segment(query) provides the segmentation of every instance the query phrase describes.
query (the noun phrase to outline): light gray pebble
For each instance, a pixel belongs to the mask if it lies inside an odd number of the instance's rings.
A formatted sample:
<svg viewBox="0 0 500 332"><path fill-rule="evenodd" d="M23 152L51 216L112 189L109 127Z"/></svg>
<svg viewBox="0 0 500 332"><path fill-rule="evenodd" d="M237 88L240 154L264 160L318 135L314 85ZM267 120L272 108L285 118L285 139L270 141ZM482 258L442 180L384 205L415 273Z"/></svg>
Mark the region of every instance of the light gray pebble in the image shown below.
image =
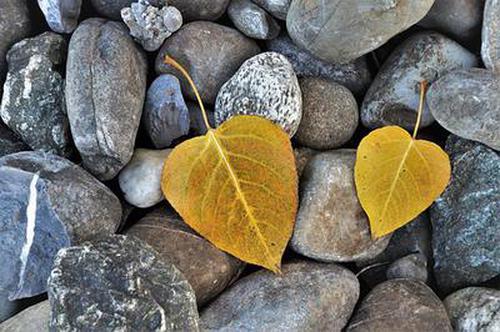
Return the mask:
<svg viewBox="0 0 500 332"><path fill-rule="evenodd" d="M280 26L268 13L250 0L232 0L227 11L229 17L238 30L250 38L267 40L277 37L280 31Z"/></svg>
<svg viewBox="0 0 500 332"><path fill-rule="evenodd" d="M255 3L264 9L272 15L277 18L281 20L285 20L290 6L292 1L293 0L251 0Z"/></svg>
<svg viewBox="0 0 500 332"><path fill-rule="evenodd" d="M485 5L483 23L482 32L481 55L485 67L495 72L500 73L500 0L486 0Z"/></svg>
<svg viewBox="0 0 500 332"><path fill-rule="evenodd" d="M38 4L45 17L46 20L49 26L53 31L61 33L71 33L77 26L82 4L82 0L38 0Z"/></svg>

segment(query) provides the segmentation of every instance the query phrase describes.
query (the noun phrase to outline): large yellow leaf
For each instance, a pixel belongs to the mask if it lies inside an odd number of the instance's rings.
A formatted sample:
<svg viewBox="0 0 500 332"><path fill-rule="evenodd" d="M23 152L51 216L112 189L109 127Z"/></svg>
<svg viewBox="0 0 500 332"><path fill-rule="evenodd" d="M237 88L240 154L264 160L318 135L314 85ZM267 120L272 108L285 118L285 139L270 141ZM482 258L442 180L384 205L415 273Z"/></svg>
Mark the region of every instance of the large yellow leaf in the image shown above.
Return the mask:
<svg viewBox="0 0 500 332"><path fill-rule="evenodd" d="M247 262L265 267L278 273L282 255L291 236L294 224L297 207L297 176L293 151L288 135L279 127L266 119L254 116L236 116L215 129L209 129L206 135L188 140L176 147L165 162L162 178L162 189L166 198L191 227L219 248Z"/></svg>

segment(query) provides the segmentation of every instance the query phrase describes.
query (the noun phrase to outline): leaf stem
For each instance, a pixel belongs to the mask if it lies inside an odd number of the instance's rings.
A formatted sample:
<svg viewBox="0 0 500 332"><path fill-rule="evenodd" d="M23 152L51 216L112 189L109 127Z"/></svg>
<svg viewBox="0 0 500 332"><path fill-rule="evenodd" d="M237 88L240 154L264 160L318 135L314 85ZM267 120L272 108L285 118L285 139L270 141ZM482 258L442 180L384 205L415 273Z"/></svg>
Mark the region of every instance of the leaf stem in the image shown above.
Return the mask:
<svg viewBox="0 0 500 332"><path fill-rule="evenodd" d="M184 69L184 67L171 57L167 55L166 55L164 59L164 63L172 66L182 73L181 74L187 79L187 80L193 90L200 107L205 125L207 129L207 131L209 131L214 128L212 128L209 123L207 113L205 109L199 93L191 77L188 72Z"/></svg>
<svg viewBox="0 0 500 332"><path fill-rule="evenodd" d="M429 83L425 80L424 80L420 82L420 94L418 110L417 115L417 119L416 123L412 137L415 139L419 128L425 103L425 96L428 84Z"/></svg>

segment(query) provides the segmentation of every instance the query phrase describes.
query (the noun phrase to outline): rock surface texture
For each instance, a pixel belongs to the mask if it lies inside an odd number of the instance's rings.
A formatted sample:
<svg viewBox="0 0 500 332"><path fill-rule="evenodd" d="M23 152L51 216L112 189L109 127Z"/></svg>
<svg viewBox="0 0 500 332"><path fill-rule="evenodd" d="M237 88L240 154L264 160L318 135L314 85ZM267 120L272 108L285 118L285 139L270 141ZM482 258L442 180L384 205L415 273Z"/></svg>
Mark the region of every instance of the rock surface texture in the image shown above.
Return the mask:
<svg viewBox="0 0 500 332"><path fill-rule="evenodd" d="M61 33L71 33L77 26L82 4L82 0L38 0L38 4L45 17L48 24L53 31Z"/></svg>
<svg viewBox="0 0 500 332"><path fill-rule="evenodd" d="M419 253L415 254L411 254L407 256L401 258L392 263L388 268L386 273L387 279L391 279L406 278L418 280L423 282L427 282L428 277L427 262L427 257Z"/></svg>
<svg viewBox="0 0 500 332"><path fill-rule="evenodd" d="M9 154L24 151L31 149L13 132L0 121L0 157L2 157Z"/></svg>
<svg viewBox="0 0 500 332"><path fill-rule="evenodd" d="M222 16L226 10L227 7L231 0L169 0L168 3L173 6L177 8L181 11L183 18L187 21L192 21L201 20L212 21L216 20Z"/></svg>
<svg viewBox="0 0 500 332"><path fill-rule="evenodd" d="M251 38L258 39L273 39L280 33L280 26L266 11L258 6L250 0L232 0L227 11L229 17L233 23L242 33Z"/></svg>
<svg viewBox="0 0 500 332"><path fill-rule="evenodd" d="M285 20L292 0L251 0L258 5L277 18L283 20Z"/></svg>
<svg viewBox="0 0 500 332"><path fill-rule="evenodd" d="M28 331L45 332L49 332L50 306L48 301L43 301L28 308L19 313L8 320L0 324L0 331L5 332L23 332Z"/></svg>
<svg viewBox="0 0 500 332"><path fill-rule="evenodd" d="M486 0L485 5L482 32L481 56L485 67L498 73L500 72L500 0Z"/></svg>
<svg viewBox="0 0 500 332"><path fill-rule="evenodd" d="M90 0L93 7L100 15L107 17L111 19L119 21L121 18L121 10L126 7L130 7L130 6L135 0Z"/></svg>

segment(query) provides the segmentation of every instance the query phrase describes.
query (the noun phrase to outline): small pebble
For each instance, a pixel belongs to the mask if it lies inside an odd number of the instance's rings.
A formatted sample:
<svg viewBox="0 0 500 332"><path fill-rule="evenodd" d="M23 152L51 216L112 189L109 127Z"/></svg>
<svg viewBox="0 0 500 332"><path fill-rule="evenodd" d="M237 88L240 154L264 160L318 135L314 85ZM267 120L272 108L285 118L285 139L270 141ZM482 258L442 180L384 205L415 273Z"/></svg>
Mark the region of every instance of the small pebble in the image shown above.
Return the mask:
<svg viewBox="0 0 500 332"><path fill-rule="evenodd" d="M227 11L229 17L238 30L250 38L266 40L276 38L280 31L280 26L268 13L250 0L232 0Z"/></svg>
<svg viewBox="0 0 500 332"><path fill-rule="evenodd" d="M77 26L82 4L82 0L38 0L38 4L45 17L46 20L49 26L53 31L61 33L71 33Z"/></svg>
<svg viewBox="0 0 500 332"><path fill-rule="evenodd" d="M187 106L189 110L190 124L190 133L195 136L200 136L206 134L207 130L207 125L206 127L205 121L202 114L202 111L198 104L194 102L186 102ZM215 127L215 116L213 110L206 109L206 105L205 108L210 126L213 128Z"/></svg>
<svg viewBox="0 0 500 332"><path fill-rule="evenodd" d="M500 73L500 0L486 0L485 5L482 33L481 56L485 67L495 72Z"/></svg>
<svg viewBox="0 0 500 332"><path fill-rule="evenodd" d="M312 149L305 147L296 147L295 149L294 147L294 152L296 163L297 173L299 178L299 180L302 175L305 168L310 159L316 155L319 152Z"/></svg>
<svg viewBox="0 0 500 332"><path fill-rule="evenodd" d="M251 0L256 4L264 9L272 15L277 18L281 20L286 20L286 18L289 8L291 4L292 0Z"/></svg>
<svg viewBox="0 0 500 332"><path fill-rule="evenodd" d="M427 263L427 259L425 255L419 254L411 254L401 258L392 263L388 268L386 274L388 279L392 279L405 278L418 280L423 282L427 282L428 276Z"/></svg>

